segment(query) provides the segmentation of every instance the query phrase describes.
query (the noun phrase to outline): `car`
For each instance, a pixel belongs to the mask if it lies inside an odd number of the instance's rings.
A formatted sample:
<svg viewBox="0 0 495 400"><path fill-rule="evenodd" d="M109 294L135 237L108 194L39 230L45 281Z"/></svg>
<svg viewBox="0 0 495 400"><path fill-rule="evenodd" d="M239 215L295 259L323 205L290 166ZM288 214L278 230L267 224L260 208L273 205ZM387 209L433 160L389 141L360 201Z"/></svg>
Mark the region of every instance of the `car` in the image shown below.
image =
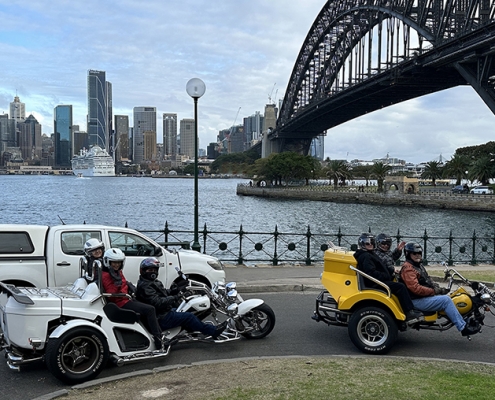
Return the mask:
<svg viewBox="0 0 495 400"><path fill-rule="evenodd" d="M469 189L467 185L458 185L452 188L452 193L469 193Z"/></svg>
<svg viewBox="0 0 495 400"><path fill-rule="evenodd" d="M478 186L472 189L471 189L470 193L475 194L493 194L493 190L490 187L486 186Z"/></svg>

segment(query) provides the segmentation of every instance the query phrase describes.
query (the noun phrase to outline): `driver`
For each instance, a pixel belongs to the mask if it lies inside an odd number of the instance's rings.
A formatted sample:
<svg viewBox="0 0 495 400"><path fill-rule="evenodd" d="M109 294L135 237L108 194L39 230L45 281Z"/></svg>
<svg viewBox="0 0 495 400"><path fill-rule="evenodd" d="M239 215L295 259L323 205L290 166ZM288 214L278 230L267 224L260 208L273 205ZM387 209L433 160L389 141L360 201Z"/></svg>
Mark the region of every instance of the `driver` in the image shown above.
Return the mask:
<svg viewBox="0 0 495 400"><path fill-rule="evenodd" d="M357 262L357 268L365 273L387 285L392 293L396 295L403 310L406 316L406 321L411 322L424 318L421 312L414 310L414 306L412 302L406 287L401 283L393 281L394 267L388 267L381 261L379 257L374 254L375 244L374 236L368 233L362 233L358 240L359 249L353 254ZM376 284L365 277L366 284L372 287L380 287Z"/></svg>
<svg viewBox="0 0 495 400"><path fill-rule="evenodd" d="M150 257L143 260L140 265L140 276L137 285L136 295L139 300L150 305L154 306L158 315L158 321L162 330L165 330L180 326L190 332L198 331L216 340L225 329L227 325L227 321L217 326L204 323L195 315L189 312L176 312L174 307L179 299L178 293L179 289L172 290L167 290L158 278L160 263L155 257Z"/></svg>
<svg viewBox="0 0 495 400"><path fill-rule="evenodd" d="M452 300L447 294L449 290L440 286L432 281L422 263L422 248L418 243L408 242L404 248L404 252L406 260L403 265L400 274L401 279L404 283L409 291L415 308L422 311L444 311L450 320L462 334L462 336L467 336L475 334L479 332L479 327L471 327L464 320Z"/></svg>

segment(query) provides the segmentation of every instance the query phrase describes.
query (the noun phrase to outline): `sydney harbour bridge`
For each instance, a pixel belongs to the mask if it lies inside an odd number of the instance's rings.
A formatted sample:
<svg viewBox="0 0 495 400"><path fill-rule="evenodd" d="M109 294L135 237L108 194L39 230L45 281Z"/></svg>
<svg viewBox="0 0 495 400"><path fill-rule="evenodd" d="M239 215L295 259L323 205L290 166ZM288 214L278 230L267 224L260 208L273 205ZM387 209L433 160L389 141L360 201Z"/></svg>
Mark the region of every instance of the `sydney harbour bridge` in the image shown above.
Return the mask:
<svg viewBox="0 0 495 400"><path fill-rule="evenodd" d="M490 109L495 112L495 0L334 0L326 3L314 21L301 48L292 72L274 129L265 134L262 143L258 148L264 156L273 152L292 151L307 154L312 139L335 126L376 110L411 99L461 85L471 85Z"/></svg>

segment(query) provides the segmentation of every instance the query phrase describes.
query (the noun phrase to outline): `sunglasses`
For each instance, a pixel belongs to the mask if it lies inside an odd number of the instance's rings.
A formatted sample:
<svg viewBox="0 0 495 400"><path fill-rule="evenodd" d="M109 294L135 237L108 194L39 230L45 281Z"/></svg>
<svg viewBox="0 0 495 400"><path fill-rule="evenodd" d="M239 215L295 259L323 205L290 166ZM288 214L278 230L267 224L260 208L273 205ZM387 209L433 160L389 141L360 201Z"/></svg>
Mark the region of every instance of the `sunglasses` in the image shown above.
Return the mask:
<svg viewBox="0 0 495 400"><path fill-rule="evenodd" d="M412 255L422 255L422 252L411 252Z"/></svg>

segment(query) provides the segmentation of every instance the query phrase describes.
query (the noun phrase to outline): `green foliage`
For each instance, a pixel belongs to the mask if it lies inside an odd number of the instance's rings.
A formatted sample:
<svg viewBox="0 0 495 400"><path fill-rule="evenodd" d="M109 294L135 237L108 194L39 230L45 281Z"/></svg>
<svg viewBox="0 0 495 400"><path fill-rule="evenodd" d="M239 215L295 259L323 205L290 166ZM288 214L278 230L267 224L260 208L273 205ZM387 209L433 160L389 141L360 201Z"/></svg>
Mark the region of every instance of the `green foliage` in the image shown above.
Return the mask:
<svg viewBox="0 0 495 400"><path fill-rule="evenodd" d="M339 181L344 181L352 177L352 173L347 162L342 160L331 160L328 164L324 171L326 175L329 179L333 181L334 188L337 188Z"/></svg>
<svg viewBox="0 0 495 400"><path fill-rule="evenodd" d="M480 181L482 185L488 185L490 178L495 177L495 163L493 159L489 156L485 155L478 158L472 163L469 169L468 177L472 181L476 180Z"/></svg>
<svg viewBox="0 0 495 400"><path fill-rule="evenodd" d="M421 176L422 179L431 179L432 181L433 186L435 186L435 181L440 178L442 177L442 167L439 161L431 161L427 163L426 162L426 166Z"/></svg>
<svg viewBox="0 0 495 400"><path fill-rule="evenodd" d="M375 162L372 167L371 172L372 172L372 176L376 178L377 182L377 190L379 193L383 192L383 183L391 168L390 166L380 161L381 162Z"/></svg>
<svg viewBox="0 0 495 400"><path fill-rule="evenodd" d="M318 177L321 169L319 161L310 156L304 156L294 152L284 152L282 153L274 153L266 158L256 160L253 172L257 175L259 179L265 180L270 182L272 181L281 185L283 181L286 184L291 181L304 179L308 184L308 180Z"/></svg>
<svg viewBox="0 0 495 400"><path fill-rule="evenodd" d="M456 185L460 185L462 180L466 177L466 172L468 169L470 164L470 160L468 156L456 153L451 159L452 160L447 161L443 168L443 172L442 176L445 178L456 178Z"/></svg>

